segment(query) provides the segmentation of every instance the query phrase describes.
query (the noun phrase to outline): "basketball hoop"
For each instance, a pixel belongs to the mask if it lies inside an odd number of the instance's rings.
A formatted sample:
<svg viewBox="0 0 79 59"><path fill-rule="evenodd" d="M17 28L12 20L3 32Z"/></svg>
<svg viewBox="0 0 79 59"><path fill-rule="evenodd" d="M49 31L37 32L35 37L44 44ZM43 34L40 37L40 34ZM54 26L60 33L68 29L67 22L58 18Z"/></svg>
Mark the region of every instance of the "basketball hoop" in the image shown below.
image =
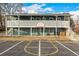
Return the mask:
<svg viewBox="0 0 79 59"><path fill-rule="evenodd" d="M40 27L44 27L44 23L37 23L37 25L35 26Z"/></svg>

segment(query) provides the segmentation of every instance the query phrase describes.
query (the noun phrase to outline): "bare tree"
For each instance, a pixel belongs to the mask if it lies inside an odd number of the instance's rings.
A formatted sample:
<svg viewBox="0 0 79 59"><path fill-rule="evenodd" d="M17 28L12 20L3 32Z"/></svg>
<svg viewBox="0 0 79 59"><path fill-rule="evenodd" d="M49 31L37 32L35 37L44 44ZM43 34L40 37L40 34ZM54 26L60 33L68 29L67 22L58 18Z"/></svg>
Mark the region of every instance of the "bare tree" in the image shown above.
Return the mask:
<svg viewBox="0 0 79 59"><path fill-rule="evenodd" d="M78 19L75 25L74 30L76 33L77 34L79 34L79 21Z"/></svg>
<svg viewBox="0 0 79 59"><path fill-rule="evenodd" d="M2 26L2 19L1 10L1 6L0 9L0 30Z"/></svg>
<svg viewBox="0 0 79 59"><path fill-rule="evenodd" d="M1 6L0 4L1 8L5 13L6 14L14 14L17 10L21 9L22 5L21 3L2 3Z"/></svg>
<svg viewBox="0 0 79 59"><path fill-rule="evenodd" d="M73 31L74 31L75 24L73 20L74 19L70 19L70 26Z"/></svg>
<svg viewBox="0 0 79 59"><path fill-rule="evenodd" d="M6 20L4 18L6 17L3 15L10 14L14 14L16 11L21 9L22 8L22 4L20 3L0 3L0 25L1 25L0 28L4 28L3 27L5 28L5 26L2 25L4 23L4 25L5 25L5 22L4 21Z"/></svg>

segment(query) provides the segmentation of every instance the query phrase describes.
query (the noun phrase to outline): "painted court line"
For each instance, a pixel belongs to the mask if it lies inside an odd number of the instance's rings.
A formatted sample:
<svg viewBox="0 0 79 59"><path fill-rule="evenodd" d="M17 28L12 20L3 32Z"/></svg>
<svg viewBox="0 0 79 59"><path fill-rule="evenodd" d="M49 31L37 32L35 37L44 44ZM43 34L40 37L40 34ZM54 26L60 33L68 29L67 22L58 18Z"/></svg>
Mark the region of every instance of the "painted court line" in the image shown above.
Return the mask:
<svg viewBox="0 0 79 59"><path fill-rule="evenodd" d="M18 45L24 41L21 41L17 43L4 51L0 53L0 55L1 55L10 50Z"/></svg>
<svg viewBox="0 0 79 59"><path fill-rule="evenodd" d="M41 56L41 41L39 39L39 56Z"/></svg>
<svg viewBox="0 0 79 59"><path fill-rule="evenodd" d="M79 54L78 54L69 48L58 41L56 41L56 42L68 50L74 54L78 56L79 56Z"/></svg>

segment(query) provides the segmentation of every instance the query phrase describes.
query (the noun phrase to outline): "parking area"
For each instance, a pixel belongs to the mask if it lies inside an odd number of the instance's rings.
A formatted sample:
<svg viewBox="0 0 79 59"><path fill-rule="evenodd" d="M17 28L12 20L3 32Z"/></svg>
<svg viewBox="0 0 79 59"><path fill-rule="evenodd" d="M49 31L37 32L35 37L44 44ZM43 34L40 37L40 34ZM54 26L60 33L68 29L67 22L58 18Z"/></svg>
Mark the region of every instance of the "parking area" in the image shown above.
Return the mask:
<svg viewBox="0 0 79 59"><path fill-rule="evenodd" d="M50 40L52 41L48 40L36 40L28 41L24 40L20 41L5 41L7 40L3 41L5 40L0 40L0 56L78 56L79 54L79 43L78 42L68 41L70 40L66 41L60 41L58 40L54 41Z"/></svg>

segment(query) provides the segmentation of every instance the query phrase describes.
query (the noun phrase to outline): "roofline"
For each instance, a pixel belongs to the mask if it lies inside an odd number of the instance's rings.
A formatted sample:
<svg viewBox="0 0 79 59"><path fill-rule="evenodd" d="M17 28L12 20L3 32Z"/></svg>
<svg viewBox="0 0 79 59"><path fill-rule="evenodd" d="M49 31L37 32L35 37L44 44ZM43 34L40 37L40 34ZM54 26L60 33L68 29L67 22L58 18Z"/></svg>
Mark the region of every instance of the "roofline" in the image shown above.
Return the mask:
<svg viewBox="0 0 79 59"><path fill-rule="evenodd" d="M56 14L58 13L54 14L28 14L24 13L20 13L18 14L7 14L7 16L14 15L15 16L19 15L20 16L72 16L68 13L60 13Z"/></svg>

